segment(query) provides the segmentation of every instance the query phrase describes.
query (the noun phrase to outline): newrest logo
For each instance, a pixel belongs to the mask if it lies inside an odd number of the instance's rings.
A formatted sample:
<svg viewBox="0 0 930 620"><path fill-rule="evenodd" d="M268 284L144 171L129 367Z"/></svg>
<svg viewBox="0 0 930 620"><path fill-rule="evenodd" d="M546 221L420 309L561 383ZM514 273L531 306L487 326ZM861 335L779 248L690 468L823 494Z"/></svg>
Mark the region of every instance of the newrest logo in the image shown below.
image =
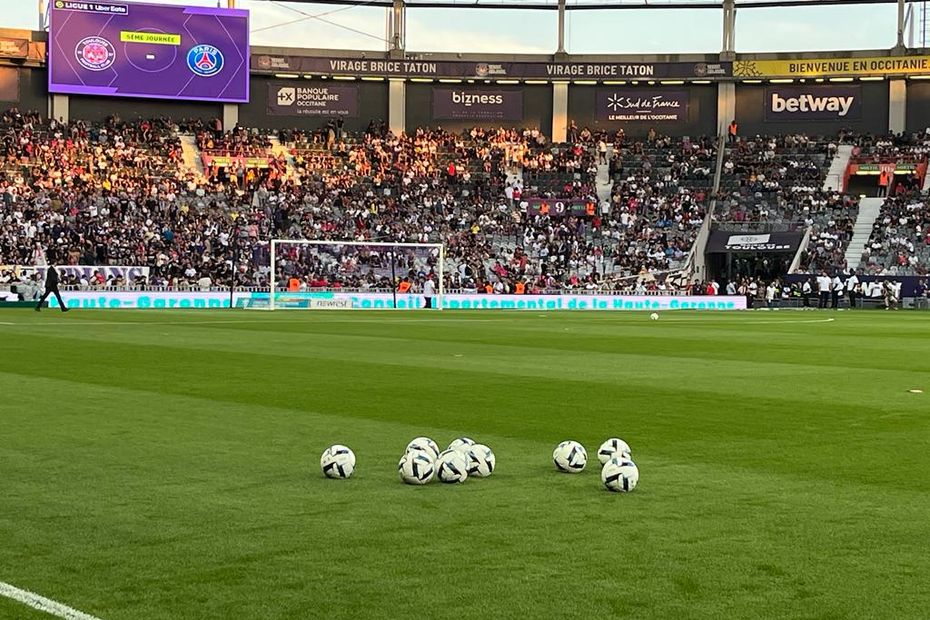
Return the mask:
<svg viewBox="0 0 930 620"><path fill-rule="evenodd" d="M777 89L773 88L768 91L768 103L766 112L770 117L787 119L836 120L843 120L859 118L861 110L861 91L859 86L843 87L821 87Z"/></svg>
<svg viewBox="0 0 930 620"><path fill-rule="evenodd" d="M294 104L296 100L296 88L292 87L282 87L278 89L276 98L278 106L290 106Z"/></svg>
<svg viewBox="0 0 930 620"><path fill-rule="evenodd" d="M503 94L473 94L456 91L451 91L451 99L453 104L462 105L466 107L470 107L474 105L503 105L504 99Z"/></svg>
<svg viewBox="0 0 930 620"><path fill-rule="evenodd" d="M727 245L749 245L764 244L770 241L770 234L762 234L760 235L731 235L727 241Z"/></svg>
<svg viewBox="0 0 930 620"><path fill-rule="evenodd" d="M726 249L732 251L749 251L764 252L787 251L791 250L791 244L783 241L772 241L770 234L761 234L759 235L730 235L726 243Z"/></svg>

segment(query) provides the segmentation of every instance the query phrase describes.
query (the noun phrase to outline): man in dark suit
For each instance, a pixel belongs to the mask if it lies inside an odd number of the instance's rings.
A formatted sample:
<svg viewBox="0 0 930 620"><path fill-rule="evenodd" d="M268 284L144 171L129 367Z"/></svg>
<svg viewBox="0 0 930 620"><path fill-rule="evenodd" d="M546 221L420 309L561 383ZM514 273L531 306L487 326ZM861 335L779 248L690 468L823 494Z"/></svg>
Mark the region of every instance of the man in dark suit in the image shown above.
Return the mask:
<svg viewBox="0 0 930 620"><path fill-rule="evenodd" d="M54 265L50 265L46 271L45 290L35 309L37 312L41 310L42 305L50 295L54 294L63 313L69 310L66 306L59 292L59 275Z"/></svg>

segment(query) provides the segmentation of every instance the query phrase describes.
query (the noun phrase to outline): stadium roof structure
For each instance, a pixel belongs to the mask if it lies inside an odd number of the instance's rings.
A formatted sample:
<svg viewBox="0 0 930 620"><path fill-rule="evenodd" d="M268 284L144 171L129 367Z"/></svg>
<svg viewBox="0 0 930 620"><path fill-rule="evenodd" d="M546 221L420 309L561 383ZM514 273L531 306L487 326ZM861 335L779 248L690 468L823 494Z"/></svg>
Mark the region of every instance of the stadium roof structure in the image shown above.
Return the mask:
<svg viewBox="0 0 930 620"><path fill-rule="evenodd" d="M562 8L567 11L587 10L662 9L712 9L723 10L730 2L721 0L527 0L397 0L409 9L432 8L554 10ZM832 5L856 5L897 4L902 0L732 0L731 6L737 9L790 7L820 7ZM295 3L379 7L384 8L396 6L395 0L287 0Z"/></svg>

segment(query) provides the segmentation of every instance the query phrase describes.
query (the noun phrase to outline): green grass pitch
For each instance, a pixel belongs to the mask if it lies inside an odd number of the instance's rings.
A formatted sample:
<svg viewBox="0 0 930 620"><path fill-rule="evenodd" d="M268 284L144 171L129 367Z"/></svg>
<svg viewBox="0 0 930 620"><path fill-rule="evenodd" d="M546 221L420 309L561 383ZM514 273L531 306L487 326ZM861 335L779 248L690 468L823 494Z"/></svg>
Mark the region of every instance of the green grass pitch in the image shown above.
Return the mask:
<svg viewBox="0 0 930 620"><path fill-rule="evenodd" d="M126 311L0 312L0 579L107 620L370 618L926 618L930 607L930 394L912 394L909 389L930 390L930 315L900 312L665 313L657 323L644 314ZM395 466L409 438L430 435L442 446L461 434L489 444L498 455L495 475L460 485L403 486ZM594 451L610 435L629 441L642 478L632 494L611 494L601 487ZM319 471L319 454L332 443L347 443L359 457L355 476L349 481L326 480ZM559 474L551 463L552 448L564 439L577 439L589 449L589 467L580 475ZM0 618L42 618L42 613L0 598Z"/></svg>

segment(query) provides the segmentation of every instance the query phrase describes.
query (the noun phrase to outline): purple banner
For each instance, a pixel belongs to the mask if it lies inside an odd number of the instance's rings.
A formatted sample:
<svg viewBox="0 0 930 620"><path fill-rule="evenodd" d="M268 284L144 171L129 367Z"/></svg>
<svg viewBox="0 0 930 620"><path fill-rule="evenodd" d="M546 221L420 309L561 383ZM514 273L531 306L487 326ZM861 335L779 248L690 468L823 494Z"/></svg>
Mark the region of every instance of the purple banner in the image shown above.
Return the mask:
<svg viewBox="0 0 930 620"><path fill-rule="evenodd" d="M335 85L323 83L269 82L266 114L275 116L357 117L359 88L355 85Z"/></svg>
<svg viewBox="0 0 930 620"><path fill-rule="evenodd" d="M519 90L495 90L468 88L432 88L432 119L437 120L515 121L521 121L523 117L523 92Z"/></svg>
<svg viewBox="0 0 930 620"><path fill-rule="evenodd" d="M862 91L859 85L844 85L824 84L826 85L772 86L766 89L765 116L766 121L797 121L801 120L838 121L859 120L862 115Z"/></svg>
<svg viewBox="0 0 930 620"><path fill-rule="evenodd" d="M687 121L690 98L688 91L657 89L622 88L599 89L596 94L596 118L603 121L644 122L678 122Z"/></svg>
<svg viewBox="0 0 930 620"><path fill-rule="evenodd" d="M248 11L243 10L116 2L94 2L56 0L51 3L48 70L50 92L56 93L234 102L249 102L249 28Z"/></svg>
<svg viewBox="0 0 930 620"><path fill-rule="evenodd" d="M394 59L384 58L340 58L276 55L258 55L252 58L252 69L258 73L294 72L327 75L405 77L508 79L547 79L563 81L582 79L636 79L699 78L708 79L729 77L732 73L732 62L671 62L667 63L633 62L595 63L573 62L554 63L536 62L479 62L471 61Z"/></svg>

